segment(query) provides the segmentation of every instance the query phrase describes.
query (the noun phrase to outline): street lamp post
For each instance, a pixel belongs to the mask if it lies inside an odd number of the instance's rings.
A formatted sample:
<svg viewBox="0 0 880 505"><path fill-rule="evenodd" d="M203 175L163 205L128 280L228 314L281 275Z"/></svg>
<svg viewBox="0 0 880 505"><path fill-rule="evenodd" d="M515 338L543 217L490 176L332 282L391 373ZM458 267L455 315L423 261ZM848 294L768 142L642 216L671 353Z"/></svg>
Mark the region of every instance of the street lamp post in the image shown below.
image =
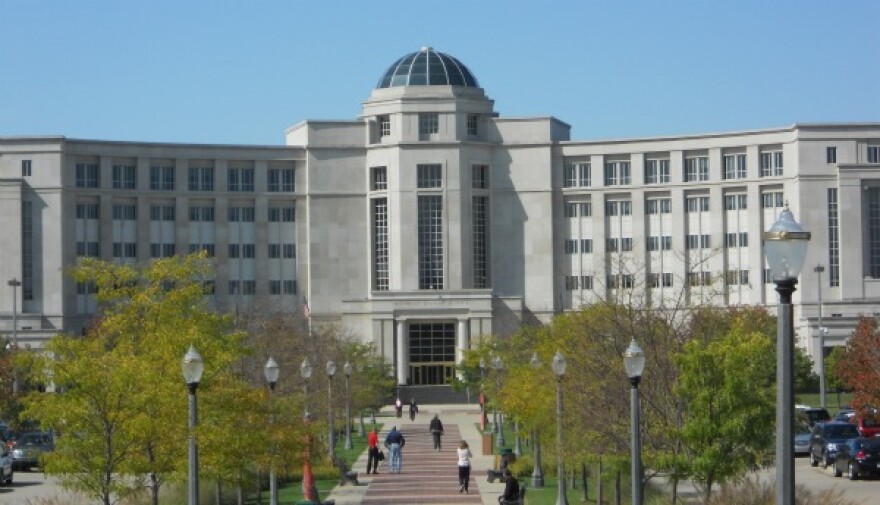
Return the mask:
<svg viewBox="0 0 880 505"><path fill-rule="evenodd" d="M350 379L353 369L350 363L347 360L343 366L343 370L345 375L345 393L346 397L345 400L346 404L345 429L346 438L344 448L349 449L353 449L351 434L350 391Z"/></svg>
<svg viewBox="0 0 880 505"><path fill-rule="evenodd" d="M332 402L332 380L336 372L336 363L330 359L325 366L325 370L328 377L328 435L329 433L328 448L329 454L331 461L333 460L335 451L334 428L334 424Z"/></svg>
<svg viewBox="0 0 880 505"><path fill-rule="evenodd" d="M631 384L631 493L633 505L642 505L642 476L640 430L640 409L638 388L645 365L645 355L634 339L624 353L624 365Z"/></svg>
<svg viewBox="0 0 880 505"><path fill-rule="evenodd" d="M486 425L487 419L485 399L484 389L485 375L485 361L482 357L479 362L480 372L480 425L481 433L485 432Z"/></svg>
<svg viewBox="0 0 880 505"><path fill-rule="evenodd" d="M269 417L270 437L274 438L272 431L274 421L272 409L272 397L280 372L278 363L270 356L264 366L264 375L269 387L268 399ZM270 473L269 477L270 483L270 505L278 505L278 497L277 480L274 461L274 441L271 444L271 456L273 460L270 463Z"/></svg>
<svg viewBox="0 0 880 505"><path fill-rule="evenodd" d="M819 353L817 365L819 378L820 394L820 406L826 409L826 386L825 375L824 356L825 336L829 330L823 326L823 311L822 288L822 274L825 269L823 265L817 264L813 270L817 275L818 303L818 341Z"/></svg>
<svg viewBox="0 0 880 505"><path fill-rule="evenodd" d="M566 478L563 454L563 424L562 419L563 405L562 382L566 369L567 364L563 355L557 350L552 362L551 367L557 380L557 406L556 410L557 424L557 448L558 470L557 476L558 488L556 505L568 505L566 493Z"/></svg>
<svg viewBox="0 0 880 505"><path fill-rule="evenodd" d="M188 505L199 505L199 484L198 451L195 430L198 423L197 414L197 398L196 393L204 368L204 363L202 358L192 345L182 359L182 367L183 375L189 391L189 409L188 426L189 430L188 447Z"/></svg>
<svg viewBox="0 0 880 505"><path fill-rule="evenodd" d="M544 477L542 468L541 453L541 447L538 428L536 427L533 432L533 440L534 466L532 476L532 486L535 488L544 488ZM535 369L539 369L542 365L536 353L534 353L530 361L530 365Z"/></svg>
<svg viewBox="0 0 880 505"><path fill-rule="evenodd" d="M17 341L17 333L18 329L17 316L17 288L23 284L17 278L13 278L6 283L12 288L12 348L13 352L16 352L18 348ZM12 381L12 392L14 396L18 393L18 384L16 371L13 368Z"/></svg>
<svg viewBox="0 0 880 505"><path fill-rule="evenodd" d="M794 336L792 306L792 297L799 274L805 261L807 246L810 235L795 220L787 206L780 214L770 229L763 234L764 250L772 279L776 285L776 290L779 294L779 304L777 314L777 393L776 416L777 433L776 440L776 505L792 505L794 501L795 478L794 473L793 435L794 422L793 401L793 340Z"/></svg>
<svg viewBox="0 0 880 505"><path fill-rule="evenodd" d="M493 360L493 366L496 371L496 384L498 392L496 395L495 409L497 428L497 444L499 448L506 446L503 427L503 414L498 414L497 403L500 394L502 381L501 377L504 367L503 360L497 356Z"/></svg>

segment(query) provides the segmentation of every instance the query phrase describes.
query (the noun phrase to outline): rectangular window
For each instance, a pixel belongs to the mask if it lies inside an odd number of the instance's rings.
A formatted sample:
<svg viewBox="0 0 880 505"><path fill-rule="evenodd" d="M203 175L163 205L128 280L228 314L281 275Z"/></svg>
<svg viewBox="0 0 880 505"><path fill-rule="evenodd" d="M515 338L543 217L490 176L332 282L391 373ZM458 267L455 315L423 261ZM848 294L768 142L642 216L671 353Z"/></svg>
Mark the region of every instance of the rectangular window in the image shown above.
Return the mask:
<svg viewBox="0 0 880 505"><path fill-rule="evenodd" d="M472 170L472 189L489 189L489 165L473 165Z"/></svg>
<svg viewBox="0 0 880 505"><path fill-rule="evenodd" d="M136 205L120 204L115 204L112 208L112 220L119 220L136 221Z"/></svg>
<svg viewBox="0 0 880 505"><path fill-rule="evenodd" d="M778 176L783 175L783 155L782 151L767 151L760 154L760 161L761 177Z"/></svg>
<svg viewBox="0 0 880 505"><path fill-rule="evenodd" d="M880 146L871 145L867 147L867 159L868 163L880 163Z"/></svg>
<svg viewBox="0 0 880 505"><path fill-rule="evenodd" d="M230 280L228 283L229 290L229 294L232 295L236 295L240 293L240 281L236 280Z"/></svg>
<svg viewBox="0 0 880 505"><path fill-rule="evenodd" d="M268 244L268 257L271 259L277 259L281 257L281 244Z"/></svg>
<svg viewBox="0 0 880 505"><path fill-rule="evenodd" d="M297 290L297 285L296 280L284 280L282 286L283 284L283 291L285 295L292 295L296 294Z"/></svg>
<svg viewBox="0 0 880 505"><path fill-rule="evenodd" d="M698 196L696 197L686 197L686 213L709 212L709 196Z"/></svg>
<svg viewBox="0 0 880 505"><path fill-rule="evenodd" d="M207 257L214 257L215 253L215 245L211 243L202 244L196 243L191 243L189 246L189 254L198 253L202 251L206 252Z"/></svg>
<svg viewBox="0 0 880 505"><path fill-rule="evenodd" d="M387 198L377 198L372 200L372 227L373 249L373 265L374 289L378 291L387 291L389 288L389 246L387 204Z"/></svg>
<svg viewBox="0 0 880 505"><path fill-rule="evenodd" d="M75 174L76 178L75 183L76 187L81 188L99 188L99 168L97 163L77 163L75 166Z"/></svg>
<svg viewBox="0 0 880 505"><path fill-rule="evenodd" d="M468 135L473 136L477 136L479 132L479 127L478 129L480 114L467 114L467 131Z"/></svg>
<svg viewBox="0 0 880 505"><path fill-rule="evenodd" d="M241 255L241 248L240 244L228 244L228 256L230 259L239 258Z"/></svg>
<svg viewBox="0 0 880 505"><path fill-rule="evenodd" d="M670 183L669 159L647 159L645 165L645 184L657 184Z"/></svg>
<svg viewBox="0 0 880 505"><path fill-rule="evenodd" d="M577 239L566 239L564 242L564 250L565 254L576 254L578 250L577 245Z"/></svg>
<svg viewBox="0 0 880 505"><path fill-rule="evenodd" d="M417 166L417 184L419 189L442 188L442 165L438 164L421 164Z"/></svg>
<svg viewBox="0 0 880 505"><path fill-rule="evenodd" d="M174 166L157 166L150 166L150 190L162 190L173 191L175 183L174 170Z"/></svg>
<svg viewBox="0 0 880 505"><path fill-rule="evenodd" d="M747 210L747 195L743 194L729 194L724 197L725 206L725 210Z"/></svg>
<svg viewBox="0 0 880 505"><path fill-rule="evenodd" d="M649 199L646 203L646 214L667 214L671 213L671 199Z"/></svg>
<svg viewBox="0 0 880 505"><path fill-rule="evenodd" d="M82 219L97 220L99 217L99 204L76 204L76 219Z"/></svg>
<svg viewBox="0 0 880 505"><path fill-rule="evenodd" d="M828 246L829 262L829 278L830 286L839 286L840 278L840 249L839 226L837 192L837 188L828 188L827 197L828 231L829 242Z"/></svg>
<svg viewBox="0 0 880 505"><path fill-rule="evenodd" d="M723 163L724 169L722 178L725 180L738 179L742 179L746 177L746 154L742 153L743 154L731 154L723 156Z"/></svg>
<svg viewBox="0 0 880 505"><path fill-rule="evenodd" d="M472 206L473 232L473 254L474 272L473 279L475 289L484 289L489 287L489 259L488 255L489 241L489 198L485 196L477 196L473 198Z"/></svg>
<svg viewBox="0 0 880 505"><path fill-rule="evenodd" d="M614 162L605 162L605 185L608 186L629 185L631 183L630 166L630 162L626 161L618 161Z"/></svg>
<svg viewBox="0 0 880 505"><path fill-rule="evenodd" d="M175 221L175 207L172 205L167 206L155 205L150 206L150 217L151 221Z"/></svg>
<svg viewBox="0 0 880 505"><path fill-rule="evenodd" d="M214 191L214 167L190 167L188 170L189 178L188 191Z"/></svg>
<svg viewBox="0 0 880 505"><path fill-rule="evenodd" d="M867 230L868 234L867 249L869 276L872 278L880 278L880 187L869 187L867 190Z"/></svg>
<svg viewBox="0 0 880 505"><path fill-rule="evenodd" d="M136 165L118 165L114 164L112 167L112 187L115 189L136 189Z"/></svg>
<svg viewBox="0 0 880 505"><path fill-rule="evenodd" d="M762 208L782 208L784 205L783 192L766 192L762 194Z"/></svg>
<svg viewBox="0 0 880 505"><path fill-rule="evenodd" d="M33 216L33 202L28 200L22 200L21 240L22 266L22 299L29 301L34 299L34 254L35 244Z"/></svg>
<svg viewBox="0 0 880 505"><path fill-rule="evenodd" d="M281 281L279 280L270 280L269 283L269 294L272 295L280 295L281 293Z"/></svg>
<svg viewBox="0 0 880 505"><path fill-rule="evenodd" d="M371 167L371 191L382 191L387 190L387 170L385 166L379 166L375 167Z"/></svg>
<svg viewBox="0 0 880 505"><path fill-rule="evenodd" d="M591 186L591 165L587 162L581 163L573 163L564 165L563 187L587 187Z"/></svg>
<svg viewBox="0 0 880 505"><path fill-rule="evenodd" d="M254 192L254 182L255 172L253 168L229 168L227 171L227 190L230 192Z"/></svg>
<svg viewBox="0 0 880 505"><path fill-rule="evenodd" d="M444 289L444 254L443 231L443 208L442 197L438 195L419 195L418 200L418 231L419 289L438 290Z"/></svg>
<svg viewBox="0 0 880 505"><path fill-rule="evenodd" d="M836 163L837 161L837 151L836 147L831 147L831 146L826 148L826 162L829 163Z"/></svg>
<svg viewBox="0 0 880 505"><path fill-rule="evenodd" d="M439 113L419 113L419 135L425 135L436 134L439 130Z"/></svg>
<svg viewBox="0 0 880 505"><path fill-rule="evenodd" d="M214 222L215 211L214 207L202 206L189 206L189 220L192 222Z"/></svg>
<svg viewBox="0 0 880 505"><path fill-rule="evenodd" d="M379 130L379 134L380 138L383 137L389 136L391 132L391 123L389 115L379 115L378 118Z"/></svg>
<svg viewBox="0 0 880 505"><path fill-rule="evenodd" d="M21 172L23 177L28 177L32 175L32 160L22 160L21 163Z"/></svg>
<svg viewBox="0 0 880 505"><path fill-rule="evenodd" d="M684 159L685 169L685 182L707 181L709 178L709 161L707 156L698 156L696 157L689 157Z"/></svg>
<svg viewBox="0 0 880 505"><path fill-rule="evenodd" d="M255 222L255 207L246 207L230 206L228 209L228 221L233 222Z"/></svg>
<svg viewBox="0 0 880 505"><path fill-rule="evenodd" d="M272 192L295 192L295 170L292 168L270 168L268 171L267 191Z"/></svg>
<svg viewBox="0 0 880 505"><path fill-rule="evenodd" d="M295 222L295 207L268 207L268 222Z"/></svg>

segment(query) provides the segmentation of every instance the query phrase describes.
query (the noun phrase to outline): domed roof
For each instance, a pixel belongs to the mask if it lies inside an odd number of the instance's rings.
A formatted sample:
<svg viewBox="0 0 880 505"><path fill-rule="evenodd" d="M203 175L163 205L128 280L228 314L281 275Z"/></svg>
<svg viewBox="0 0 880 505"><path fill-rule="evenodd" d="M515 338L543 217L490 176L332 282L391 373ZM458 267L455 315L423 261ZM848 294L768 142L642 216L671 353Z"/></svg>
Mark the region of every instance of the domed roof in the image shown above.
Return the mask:
<svg viewBox="0 0 880 505"><path fill-rule="evenodd" d="M420 51L404 56L391 65L377 84L376 88L387 88L401 86L409 86L446 85L470 87L479 87L476 79L466 66L454 57L443 53L437 52L432 47L423 47Z"/></svg>

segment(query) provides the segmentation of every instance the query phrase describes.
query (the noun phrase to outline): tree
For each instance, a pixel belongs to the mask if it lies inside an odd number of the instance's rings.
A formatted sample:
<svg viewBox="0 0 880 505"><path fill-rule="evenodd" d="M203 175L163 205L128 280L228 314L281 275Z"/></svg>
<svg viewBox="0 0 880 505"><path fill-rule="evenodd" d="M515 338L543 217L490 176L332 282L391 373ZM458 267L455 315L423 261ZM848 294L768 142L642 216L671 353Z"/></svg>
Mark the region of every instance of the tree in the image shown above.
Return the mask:
<svg viewBox="0 0 880 505"><path fill-rule="evenodd" d="M167 480L181 480L186 474L187 396L180 369L180 359L191 344L205 357L205 371L199 390L201 419L213 421L200 424L200 433L210 440L212 432L229 434L236 427L214 409L225 411L251 407L248 389L231 370L231 365L245 353L241 334L232 331L231 319L214 313L206 304L201 280L211 276L203 257L191 256L158 260L146 266L127 266L85 259L71 272L75 281L95 285L100 313L83 337L60 334L48 343L44 354L30 356L30 370L36 381L51 378L62 390L57 394L30 394L26 399L25 416L40 420L45 427L63 432L55 451L46 455L45 470L60 477L63 484L109 505L114 498L119 500L138 492L144 484L151 490L153 503L158 503L158 488Z"/></svg>
<svg viewBox="0 0 880 505"><path fill-rule="evenodd" d="M861 317L855 329L838 361L834 367L834 372L853 392L853 408L863 410L880 405L880 331L877 320L872 317Z"/></svg>
<svg viewBox="0 0 880 505"><path fill-rule="evenodd" d="M684 403L684 422L678 434L688 451L688 472L702 485L707 501L714 483L726 482L766 463L773 443L773 431L766 428L774 423L774 389L769 375L775 369L772 333L755 330L755 325L748 323L749 317L741 313L734 315L726 332L720 339L695 339L685 344L684 350L676 359L680 372L680 384L677 391Z"/></svg>

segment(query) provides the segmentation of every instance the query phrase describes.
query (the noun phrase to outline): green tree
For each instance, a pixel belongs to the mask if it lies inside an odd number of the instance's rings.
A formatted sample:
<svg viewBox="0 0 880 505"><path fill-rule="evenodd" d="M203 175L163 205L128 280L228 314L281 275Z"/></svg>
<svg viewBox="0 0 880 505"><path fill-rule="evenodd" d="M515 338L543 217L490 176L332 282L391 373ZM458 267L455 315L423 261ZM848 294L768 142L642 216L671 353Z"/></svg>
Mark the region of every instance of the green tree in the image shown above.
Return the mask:
<svg viewBox="0 0 880 505"><path fill-rule="evenodd" d="M71 272L75 282L94 284L100 313L84 336L58 335L47 344L45 354L33 355L30 369L36 381L50 379L62 389L58 394L32 394L27 397L24 416L40 420L43 425L63 433L56 450L46 456L45 472L59 476L63 484L109 505L112 498L121 499L138 492L145 485L152 490L153 503L158 503L159 487L167 480L180 480L186 475L187 395L180 371L180 359L191 344L205 357L205 370L199 390L201 423L199 436L209 440L237 430L220 412L250 407L248 388L231 371L233 363L246 353L241 334L233 332L230 319L217 314L206 305L201 281L210 275L206 262L198 256L163 259L141 267L112 264L86 258Z"/></svg>
<svg viewBox="0 0 880 505"><path fill-rule="evenodd" d="M755 324L749 324L750 314L739 313L732 318L725 334L719 339L695 339L685 344L684 350L676 359L680 369L680 383L677 391L684 403L684 423L679 433L688 453L688 472L702 485L707 501L714 484L722 483L741 476L746 472L767 463L773 441L773 431L766 428L773 425L775 395L769 375L774 369L774 341L766 331L755 331Z"/></svg>

